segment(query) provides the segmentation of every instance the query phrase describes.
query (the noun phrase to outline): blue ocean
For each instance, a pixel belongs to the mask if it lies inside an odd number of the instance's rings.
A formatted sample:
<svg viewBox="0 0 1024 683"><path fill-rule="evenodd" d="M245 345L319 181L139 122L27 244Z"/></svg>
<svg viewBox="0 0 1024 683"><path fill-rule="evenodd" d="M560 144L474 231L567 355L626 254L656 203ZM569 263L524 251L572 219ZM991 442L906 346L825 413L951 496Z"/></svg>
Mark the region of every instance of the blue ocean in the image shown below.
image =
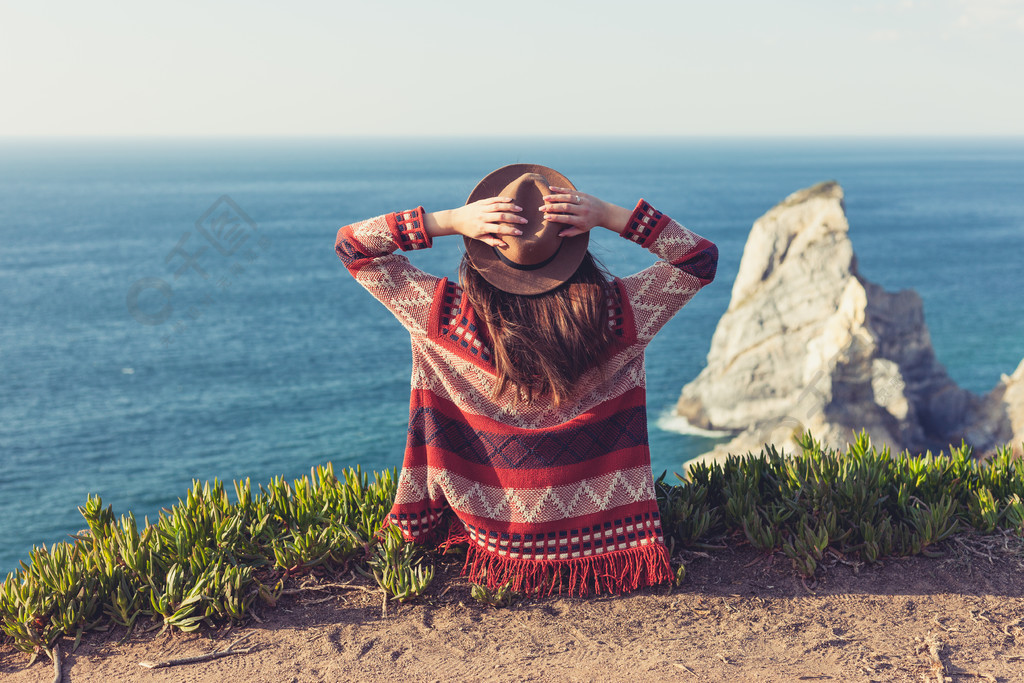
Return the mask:
<svg viewBox="0 0 1024 683"><path fill-rule="evenodd" d="M295 477L322 463L378 469L400 467L408 415L410 341L397 321L349 277L332 249L337 229L348 222L417 205L433 210L461 205L478 179L497 166L518 162L541 163L561 170L582 190L630 208L641 197L720 247L719 275L656 337L647 354L650 441L654 471L682 471L685 461L716 443L713 439L661 429L659 419L703 366L716 322L726 308L746 237L754 220L793 191L830 178L842 183L861 273L889 289L913 288L922 295L937 356L958 383L981 394L1024 358L1024 290L1019 279L1024 247L1024 140L438 140L194 140L64 140L0 141L0 574L16 567L34 544L60 541L84 526L77 509L91 493L140 519L176 502L194 479ZM651 253L599 230L592 249L615 274L630 274L654 262ZM410 257L416 265L439 275L454 276L462 241L449 237Z"/></svg>

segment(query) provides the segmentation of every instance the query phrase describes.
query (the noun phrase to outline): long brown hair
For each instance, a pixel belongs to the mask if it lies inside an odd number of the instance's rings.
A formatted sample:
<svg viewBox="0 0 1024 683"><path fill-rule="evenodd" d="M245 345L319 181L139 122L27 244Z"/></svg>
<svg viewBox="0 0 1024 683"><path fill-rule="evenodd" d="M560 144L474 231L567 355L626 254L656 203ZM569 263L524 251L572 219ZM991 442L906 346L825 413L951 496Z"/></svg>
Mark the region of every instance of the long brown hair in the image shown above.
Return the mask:
<svg viewBox="0 0 1024 683"><path fill-rule="evenodd" d="M548 292L537 295L517 295L499 290L484 279L474 267L468 256L464 256L459 268L460 277L469 304L486 327L492 348L497 376L493 397L497 398L511 386L516 401L530 403L536 398L550 395L556 407L572 392L577 380L591 367L600 367L600 360L616 339L609 325L608 301L611 275L588 251L576 272L563 284Z"/></svg>

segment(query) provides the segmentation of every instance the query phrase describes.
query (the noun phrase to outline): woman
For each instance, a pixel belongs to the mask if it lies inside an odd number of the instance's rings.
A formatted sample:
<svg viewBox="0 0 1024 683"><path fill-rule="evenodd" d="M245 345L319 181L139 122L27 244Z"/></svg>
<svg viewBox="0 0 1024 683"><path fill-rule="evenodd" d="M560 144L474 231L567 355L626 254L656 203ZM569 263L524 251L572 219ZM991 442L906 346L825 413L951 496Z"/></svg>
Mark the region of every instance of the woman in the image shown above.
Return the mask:
<svg viewBox="0 0 1024 683"><path fill-rule="evenodd" d="M566 177L544 166L517 164L493 171L478 184L463 207L431 213L419 208L378 217L340 228L335 250L357 281L392 311L411 335L413 358L410 422L405 456L390 520L412 541L444 541L446 511L454 513L446 543L469 542L464 574L493 588L508 582L514 591L626 591L672 579L655 500L646 426L644 350L657 331L700 289L714 279L718 248L640 200L632 211L576 190ZM622 279L609 277L587 251L590 229L606 228L654 252L661 260L637 274ZM396 252L428 248L437 236L462 234L466 247L457 283L422 272Z"/></svg>

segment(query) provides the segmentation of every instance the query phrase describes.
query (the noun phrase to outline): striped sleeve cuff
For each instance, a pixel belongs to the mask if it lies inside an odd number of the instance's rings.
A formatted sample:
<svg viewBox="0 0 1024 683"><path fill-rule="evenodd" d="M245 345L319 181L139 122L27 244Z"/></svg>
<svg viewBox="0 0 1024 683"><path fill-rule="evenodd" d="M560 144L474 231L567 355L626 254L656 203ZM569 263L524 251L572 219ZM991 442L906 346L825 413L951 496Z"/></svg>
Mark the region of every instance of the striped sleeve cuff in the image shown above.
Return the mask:
<svg viewBox="0 0 1024 683"><path fill-rule="evenodd" d="M670 220L669 217L656 210L644 199L640 199L629 219L625 228L622 232L621 236L637 243L648 249Z"/></svg>
<svg viewBox="0 0 1024 683"><path fill-rule="evenodd" d="M432 238L427 232L424 219L425 213L423 207L419 205L416 209L388 214L385 219L396 243L402 251L407 251L432 247Z"/></svg>

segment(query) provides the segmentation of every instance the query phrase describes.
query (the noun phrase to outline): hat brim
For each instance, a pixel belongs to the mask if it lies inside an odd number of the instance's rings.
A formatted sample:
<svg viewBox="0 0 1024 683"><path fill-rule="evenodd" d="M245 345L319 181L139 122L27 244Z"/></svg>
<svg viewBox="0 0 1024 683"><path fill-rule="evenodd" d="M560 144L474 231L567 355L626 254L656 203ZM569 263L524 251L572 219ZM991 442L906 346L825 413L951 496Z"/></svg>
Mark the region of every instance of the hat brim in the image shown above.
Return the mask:
<svg viewBox="0 0 1024 683"><path fill-rule="evenodd" d="M498 254L495 248L480 240L464 237L467 253L474 267L490 284L506 292L524 295L536 295L552 290L566 281L576 272L586 253L589 243L589 231L576 236L563 238L556 255L550 262L538 268L519 269L505 263ZM480 181L469 195L466 204L497 196L511 183L524 174L533 173L542 175L550 185L575 189L574 185L563 175L548 167L532 164L513 164L495 170Z"/></svg>

